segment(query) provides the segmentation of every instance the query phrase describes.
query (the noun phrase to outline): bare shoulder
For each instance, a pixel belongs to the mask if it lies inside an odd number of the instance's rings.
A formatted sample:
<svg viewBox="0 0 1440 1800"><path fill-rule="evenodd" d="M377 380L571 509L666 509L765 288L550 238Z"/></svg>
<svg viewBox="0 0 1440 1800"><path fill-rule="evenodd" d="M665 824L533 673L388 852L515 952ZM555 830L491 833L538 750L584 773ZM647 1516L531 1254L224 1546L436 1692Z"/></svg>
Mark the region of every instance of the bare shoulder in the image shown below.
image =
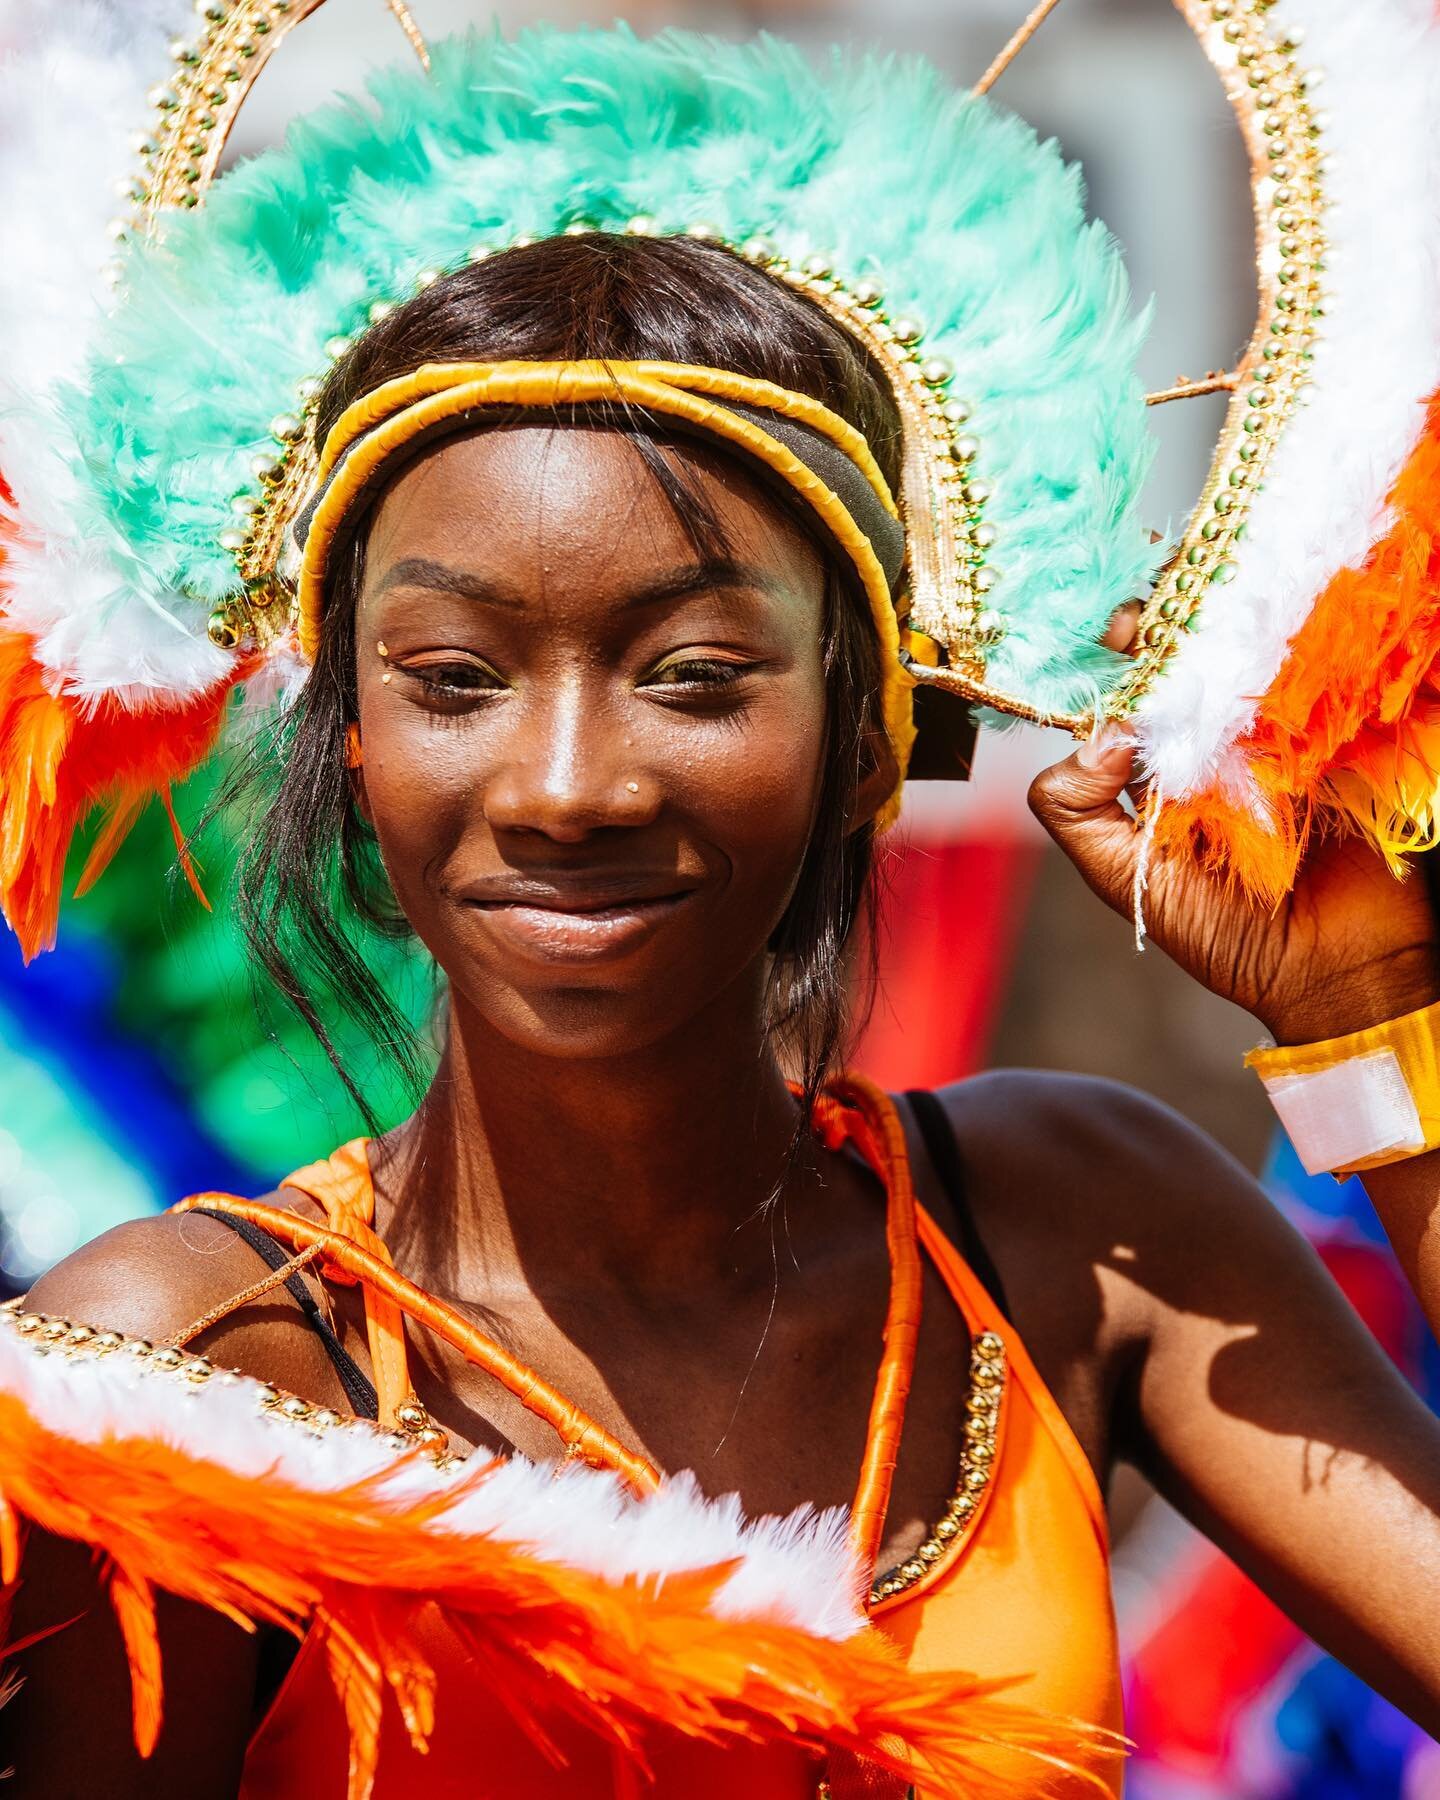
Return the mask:
<svg viewBox="0 0 1440 1800"><path fill-rule="evenodd" d="M962 1146L978 1225L1016 1262L1039 1261L1056 1287L1063 1287L1067 1273L1110 1289L1111 1318L1146 1334L1157 1309L1187 1308L1214 1291L1246 1257L1287 1260L1310 1253L1248 1172L1214 1140L1171 1108L1133 1088L1097 1078L1026 1070L999 1070L946 1088L939 1093Z"/></svg>
<svg viewBox="0 0 1440 1800"><path fill-rule="evenodd" d="M1078 1203L1112 1218L1169 1196L1177 1205L1219 1189L1259 1192L1245 1170L1218 1143L1167 1105L1132 1087L1093 1076L1002 1068L938 1090L970 1169L983 1186L1010 1194L1025 1193L1036 1206L1074 1216Z"/></svg>
<svg viewBox="0 0 1440 1800"><path fill-rule="evenodd" d="M31 1310L158 1342L170 1341L265 1278L269 1271L254 1249L230 1227L200 1213L166 1213L124 1223L91 1241L48 1272L31 1289L27 1302ZM294 1300L280 1287L228 1315L221 1324L194 1338L194 1348L244 1372L302 1393L329 1400L334 1378L328 1360ZM284 1210L308 1209L310 1203L291 1189L265 1196L265 1204Z"/></svg>

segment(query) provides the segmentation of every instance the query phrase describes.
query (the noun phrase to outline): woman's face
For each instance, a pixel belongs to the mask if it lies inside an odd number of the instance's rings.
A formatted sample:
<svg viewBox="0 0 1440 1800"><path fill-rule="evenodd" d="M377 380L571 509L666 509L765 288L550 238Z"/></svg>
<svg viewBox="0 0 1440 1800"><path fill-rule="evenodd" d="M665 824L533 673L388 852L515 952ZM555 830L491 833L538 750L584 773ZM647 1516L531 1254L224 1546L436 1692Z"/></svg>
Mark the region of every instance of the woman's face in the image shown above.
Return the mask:
<svg viewBox="0 0 1440 1800"><path fill-rule="evenodd" d="M754 1008L761 992L766 943L787 906L809 838L820 781L826 698L822 661L823 566L807 539L729 462L698 447L666 451L700 480L729 542L725 560L702 559L631 443L612 431L520 426L453 441L417 461L387 492L371 528L356 628L362 795L399 902L466 1007L510 1041L556 1056L614 1055L658 1042L726 996Z"/></svg>

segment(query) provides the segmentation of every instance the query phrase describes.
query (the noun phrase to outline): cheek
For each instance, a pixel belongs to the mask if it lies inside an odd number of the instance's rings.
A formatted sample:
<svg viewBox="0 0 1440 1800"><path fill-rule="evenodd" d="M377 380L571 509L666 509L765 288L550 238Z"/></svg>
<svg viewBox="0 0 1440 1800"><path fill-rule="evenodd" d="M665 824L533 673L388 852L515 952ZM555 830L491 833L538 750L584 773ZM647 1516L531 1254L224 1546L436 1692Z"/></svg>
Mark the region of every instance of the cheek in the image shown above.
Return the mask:
<svg viewBox="0 0 1440 1800"><path fill-rule="evenodd" d="M820 780L824 721L824 694L818 675L813 682L799 673L774 681L745 713L725 722L672 722L668 734L670 752L665 782L674 803L692 818L705 820L716 843L729 851L733 861L745 860L752 874L770 873L782 880L798 862L811 833Z"/></svg>
<svg viewBox="0 0 1440 1800"><path fill-rule="evenodd" d="M425 876L453 856L470 826L482 780L473 743L450 721L438 722L414 711L381 705L363 710L364 781L366 805L396 896L413 920L425 904Z"/></svg>

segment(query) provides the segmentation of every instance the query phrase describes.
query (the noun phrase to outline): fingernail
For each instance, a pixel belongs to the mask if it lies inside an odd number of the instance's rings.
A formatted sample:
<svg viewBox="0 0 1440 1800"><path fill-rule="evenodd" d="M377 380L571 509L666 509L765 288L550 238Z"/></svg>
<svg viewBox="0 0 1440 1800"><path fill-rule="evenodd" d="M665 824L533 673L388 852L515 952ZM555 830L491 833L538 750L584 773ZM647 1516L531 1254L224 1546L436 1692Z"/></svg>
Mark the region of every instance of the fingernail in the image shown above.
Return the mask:
<svg viewBox="0 0 1440 1800"><path fill-rule="evenodd" d="M1135 744L1133 736L1120 724L1110 721L1083 743L1077 751L1077 760L1084 768L1114 774L1124 769L1133 755Z"/></svg>

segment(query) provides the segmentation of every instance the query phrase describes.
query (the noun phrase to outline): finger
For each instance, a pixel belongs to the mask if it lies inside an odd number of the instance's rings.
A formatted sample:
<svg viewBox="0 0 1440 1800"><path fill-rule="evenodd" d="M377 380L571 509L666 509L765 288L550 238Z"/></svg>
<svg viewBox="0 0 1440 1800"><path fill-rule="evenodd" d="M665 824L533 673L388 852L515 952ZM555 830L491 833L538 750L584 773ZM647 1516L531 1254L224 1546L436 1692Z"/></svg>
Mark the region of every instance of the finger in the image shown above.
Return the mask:
<svg viewBox="0 0 1440 1800"><path fill-rule="evenodd" d="M1128 653L1135 647L1143 602L1135 600L1118 607L1112 615L1109 625L1101 641L1104 646L1120 653Z"/></svg>
<svg viewBox="0 0 1440 1800"><path fill-rule="evenodd" d="M1029 803L1037 818L1074 863L1090 887L1114 909L1128 917L1131 911L1132 892L1141 836L1119 798L1134 779L1135 741L1118 726L1111 725L1082 745L1070 757L1039 774L1029 790Z"/></svg>

